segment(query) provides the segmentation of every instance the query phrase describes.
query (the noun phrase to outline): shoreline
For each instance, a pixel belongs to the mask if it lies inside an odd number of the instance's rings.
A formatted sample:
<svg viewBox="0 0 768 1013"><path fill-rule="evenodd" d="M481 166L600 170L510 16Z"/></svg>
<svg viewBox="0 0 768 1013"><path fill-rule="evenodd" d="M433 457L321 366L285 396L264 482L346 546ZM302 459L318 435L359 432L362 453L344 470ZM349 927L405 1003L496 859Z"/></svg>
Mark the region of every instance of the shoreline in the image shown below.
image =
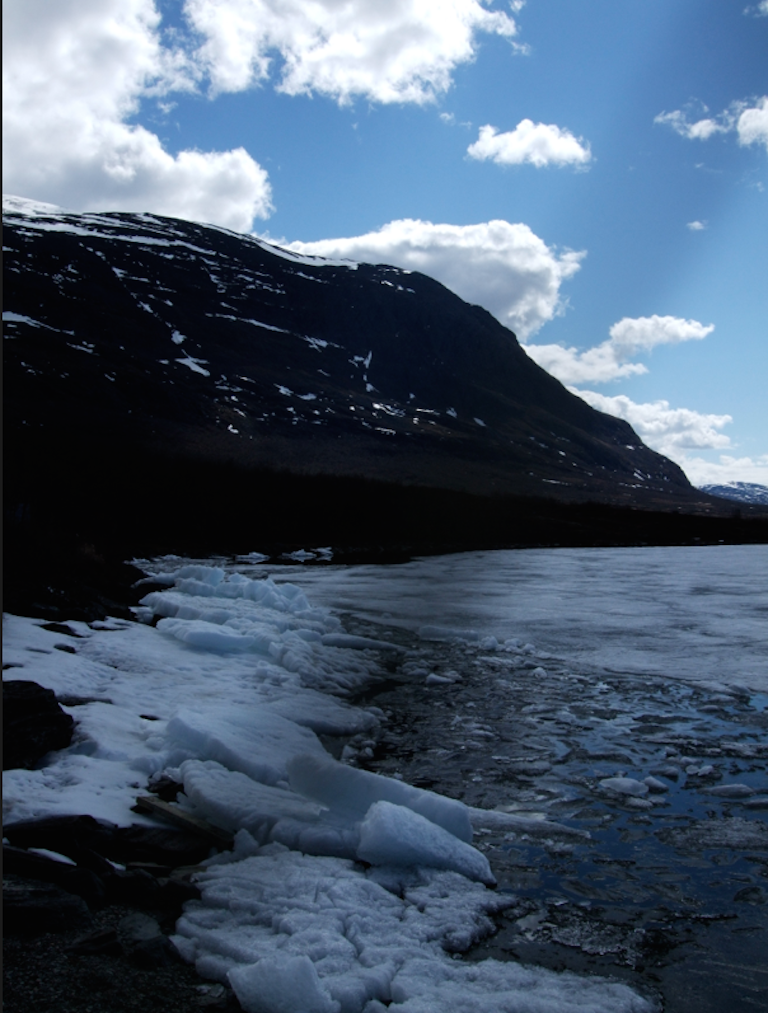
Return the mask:
<svg viewBox="0 0 768 1013"><path fill-rule="evenodd" d="M680 864L666 858L671 893L658 892L655 909L635 896L627 910L631 879L626 848L637 850L639 841L654 838L648 822L656 812L626 806L627 799L599 790L599 782L638 762L621 749L561 748L580 733L556 708L583 706L592 678L567 671L562 662L516 653L504 658L463 642L427 644L401 631L346 615L343 627L349 634L401 640L412 671L389 671L389 681L364 688L355 700L393 711L368 759L352 736L336 746L352 746L356 764L465 801L474 808L494 809L513 798L510 815L523 818L517 827L478 828L480 849L491 861L502 891L514 891L518 901L509 914L498 916L498 932L461 959L471 961L486 955L545 967L619 976L650 994L667 985L679 997L664 1007L670 1013L688 1013L685 995L692 981L680 977L680 967L695 970L692 951L715 952L740 939L742 955L756 939L765 939L765 905L759 877L768 857L754 859L753 871L737 871L751 881L738 889L755 894L736 901L734 890L716 912L706 905L706 891L693 907L673 884L682 869L690 877L690 847L700 851L701 839L671 834L664 845ZM673 714L688 713L688 726L741 722L753 712L737 694L726 700L688 686L688 704L666 700ZM595 850L595 844L575 843L566 830L543 842L535 836L536 807L564 827L588 828L592 836L609 822L616 843L602 847L603 858L584 859L583 848ZM671 738L669 721L661 720L656 729L644 722L649 746L704 765L702 732ZM575 856L582 874L614 877L620 897L596 895L585 908L586 895L574 900L573 885L555 897L552 883L561 882ZM658 680L639 690L638 680L613 674L610 693L636 695L626 713L636 716L663 687ZM701 824L702 806L714 804L704 796L698 816L675 805L665 821L673 829ZM436 673L468 669L471 674L458 681L427 686L416 666ZM444 752L456 728L475 736L476 744L449 757ZM726 818L744 821L742 803L724 798L715 803ZM513 699L520 718L499 722L499 682L506 700ZM541 685L531 685L533 667L545 666L553 681L543 698ZM704 990L696 1010L718 1010L718 991ZM722 867L722 855L733 854L734 842L722 841L710 860L712 869ZM84 986L81 1004L58 1009L85 1013L93 997ZM680 784L667 778L667 787L683 797L689 776L683 772ZM763 757L753 753L751 765L765 772ZM622 710L603 699L599 702L604 713ZM738 751L729 757L731 777L739 760ZM455 792L457 776L463 777L461 793ZM658 863L646 876L660 876ZM757 840L758 856L768 846ZM230 992L215 1001L232 1002ZM190 1001L186 984L180 991Z"/></svg>

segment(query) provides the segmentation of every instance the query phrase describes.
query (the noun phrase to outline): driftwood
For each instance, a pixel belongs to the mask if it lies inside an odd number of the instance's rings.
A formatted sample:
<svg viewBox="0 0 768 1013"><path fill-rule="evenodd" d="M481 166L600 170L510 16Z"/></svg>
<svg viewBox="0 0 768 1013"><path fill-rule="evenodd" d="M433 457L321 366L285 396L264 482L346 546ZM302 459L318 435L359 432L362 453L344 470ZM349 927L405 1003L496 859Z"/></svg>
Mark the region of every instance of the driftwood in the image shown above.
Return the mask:
<svg viewBox="0 0 768 1013"><path fill-rule="evenodd" d="M151 795L137 797L135 810L147 812L166 819L180 826L209 840L218 847L231 848L233 844L233 835L182 809L178 806Z"/></svg>

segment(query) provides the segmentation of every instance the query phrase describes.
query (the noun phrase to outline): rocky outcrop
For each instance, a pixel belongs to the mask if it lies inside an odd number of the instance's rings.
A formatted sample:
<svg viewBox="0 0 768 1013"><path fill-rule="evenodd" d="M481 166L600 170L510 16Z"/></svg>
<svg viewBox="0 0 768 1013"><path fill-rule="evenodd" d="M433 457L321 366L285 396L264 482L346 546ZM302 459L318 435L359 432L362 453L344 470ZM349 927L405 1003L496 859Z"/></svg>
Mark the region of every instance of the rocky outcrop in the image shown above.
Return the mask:
<svg viewBox="0 0 768 1013"><path fill-rule="evenodd" d="M49 751L66 748L71 742L74 725L72 717L66 714L57 702L53 691L42 687L31 681L13 680L3 680L3 764L5 769L16 768L32 769Z"/></svg>

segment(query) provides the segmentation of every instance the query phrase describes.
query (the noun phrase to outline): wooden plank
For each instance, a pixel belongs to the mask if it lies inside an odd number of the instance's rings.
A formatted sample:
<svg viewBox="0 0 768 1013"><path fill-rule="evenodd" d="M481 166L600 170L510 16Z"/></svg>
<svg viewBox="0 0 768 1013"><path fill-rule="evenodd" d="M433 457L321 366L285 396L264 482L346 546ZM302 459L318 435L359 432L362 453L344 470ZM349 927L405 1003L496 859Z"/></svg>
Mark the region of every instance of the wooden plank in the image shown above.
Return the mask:
<svg viewBox="0 0 768 1013"><path fill-rule="evenodd" d="M136 797L136 808L164 818L189 831L210 840L218 847L231 848L233 844L233 836L226 831L214 826L201 818L189 813L178 806L167 802L153 795Z"/></svg>

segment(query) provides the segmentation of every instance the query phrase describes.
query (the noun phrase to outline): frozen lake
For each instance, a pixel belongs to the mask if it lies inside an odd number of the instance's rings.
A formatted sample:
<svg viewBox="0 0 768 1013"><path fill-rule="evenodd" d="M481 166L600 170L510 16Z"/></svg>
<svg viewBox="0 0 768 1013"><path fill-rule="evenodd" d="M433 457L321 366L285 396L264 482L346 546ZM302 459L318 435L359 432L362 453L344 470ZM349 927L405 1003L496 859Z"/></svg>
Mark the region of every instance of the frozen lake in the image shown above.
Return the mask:
<svg viewBox="0 0 768 1013"><path fill-rule="evenodd" d="M385 566L269 565L259 556L197 561L169 557L141 564L154 577L135 621L54 623L4 616L4 678L33 680L52 690L77 724L72 746L50 754L35 768L3 772L4 831L13 839L15 822L61 814L88 814L122 825L153 820L133 813L134 799L164 777L178 786L180 804L236 836L235 853L222 852L195 876L203 898L188 903L172 940L203 977L233 987L246 1013L295 1009L340 1013L486 1013L659 1013L711 1013L768 1009L768 701L764 642L768 609L768 547L540 550L469 553Z"/></svg>
<svg viewBox="0 0 768 1013"><path fill-rule="evenodd" d="M269 568L276 580L289 579L303 588L314 602L376 622L417 630L426 624L496 636L499 641L519 636L580 666L594 666L620 672L744 686L757 693L768 693L768 545L740 546L549 549L477 552L419 559L406 564L312 567Z"/></svg>

